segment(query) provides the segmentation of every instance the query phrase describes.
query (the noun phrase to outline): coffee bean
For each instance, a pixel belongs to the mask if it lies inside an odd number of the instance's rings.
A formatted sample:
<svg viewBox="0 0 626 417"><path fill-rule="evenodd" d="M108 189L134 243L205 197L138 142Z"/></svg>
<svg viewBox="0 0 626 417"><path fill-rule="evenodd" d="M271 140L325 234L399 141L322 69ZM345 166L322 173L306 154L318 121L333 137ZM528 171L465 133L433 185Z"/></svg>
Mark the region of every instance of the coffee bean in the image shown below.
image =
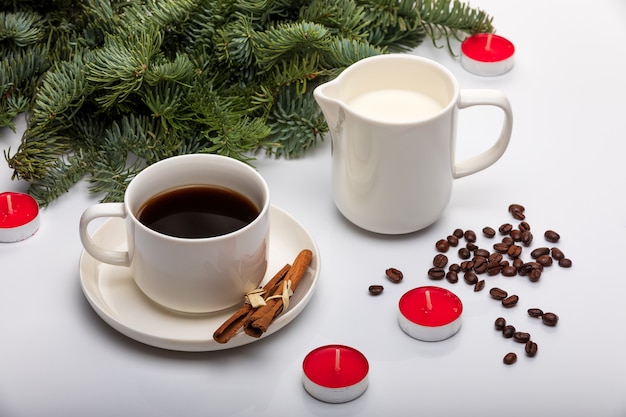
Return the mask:
<svg viewBox="0 0 626 417"><path fill-rule="evenodd" d="M557 325L559 318L556 314L549 312L547 312L542 315L542 321L545 325L550 326L552 327Z"/></svg>
<svg viewBox="0 0 626 417"><path fill-rule="evenodd" d="M495 321L494 323L495 329L501 331L505 328L506 324L506 319L505 319L502 317L498 317Z"/></svg>
<svg viewBox="0 0 626 417"><path fill-rule="evenodd" d="M503 300L508 297L508 293L504 290L496 287L490 289L489 293L491 297L497 300Z"/></svg>
<svg viewBox="0 0 626 417"><path fill-rule="evenodd" d="M532 269L528 274L528 278L531 282L535 282L539 281L540 278L542 273L541 270L537 269Z"/></svg>
<svg viewBox="0 0 626 417"><path fill-rule="evenodd" d="M552 265L553 261L552 257L549 255L540 255L536 260L540 265L544 266L548 266Z"/></svg>
<svg viewBox="0 0 626 417"><path fill-rule="evenodd" d="M403 273L399 270L395 268L390 268L386 269L385 273L389 280L395 283L399 283L403 278Z"/></svg>
<svg viewBox="0 0 626 417"><path fill-rule="evenodd" d="M514 364L517 360L517 356L514 352L510 352L506 354L503 359L504 364L509 365L510 365Z"/></svg>
<svg viewBox="0 0 626 417"><path fill-rule="evenodd" d="M502 304L505 308L509 308L513 307L518 303L519 299L520 298L516 295L512 295L502 300Z"/></svg>
<svg viewBox="0 0 626 417"><path fill-rule="evenodd" d="M482 231L484 236L488 238L493 238L496 234L496 230L491 227L487 226L482 229Z"/></svg>
<svg viewBox="0 0 626 417"><path fill-rule="evenodd" d="M529 272L533 269L533 266L529 263L525 263L518 267L518 271L517 271L520 276L527 276Z"/></svg>
<svg viewBox="0 0 626 417"><path fill-rule="evenodd" d="M526 354L530 357L534 357L537 353L538 349L538 347L536 343L530 340L526 342L525 349Z"/></svg>
<svg viewBox="0 0 626 417"><path fill-rule="evenodd" d="M508 252L509 245L503 242L501 242L493 245L494 250L499 253L501 253L503 254Z"/></svg>
<svg viewBox="0 0 626 417"><path fill-rule="evenodd" d="M466 261L461 262L460 267L461 271L465 272L470 271L472 270L474 266L474 262L470 260Z"/></svg>
<svg viewBox="0 0 626 417"><path fill-rule="evenodd" d="M484 280L480 280L475 284L474 288L474 292L478 292L483 290L485 286L485 282Z"/></svg>
<svg viewBox="0 0 626 417"><path fill-rule="evenodd" d="M532 250L530 254L533 259L537 259L540 256L547 255L550 253L550 249L547 247L540 247L533 250Z"/></svg>
<svg viewBox="0 0 626 417"><path fill-rule="evenodd" d="M433 267L428 270L428 277L433 280L440 280L444 278L446 274L444 269L443 268Z"/></svg>
<svg viewBox="0 0 626 417"><path fill-rule="evenodd" d="M448 235L446 239L451 247L455 247L458 246L459 240L456 236L452 235Z"/></svg>
<svg viewBox="0 0 626 417"><path fill-rule="evenodd" d="M444 239L439 239L435 244L437 251L442 252L447 252L450 246L448 240Z"/></svg>
<svg viewBox="0 0 626 417"><path fill-rule="evenodd" d="M533 240L533 236L529 229L525 231L523 231L521 237L521 241L524 246L530 246Z"/></svg>
<svg viewBox="0 0 626 417"><path fill-rule="evenodd" d="M515 258L512 263L512 266L517 269L521 267L524 263L524 261L523 260L519 258Z"/></svg>
<svg viewBox="0 0 626 417"><path fill-rule="evenodd" d="M529 231L531 229L529 224L527 222L523 221L521 221L518 227L521 232Z"/></svg>
<svg viewBox="0 0 626 417"><path fill-rule="evenodd" d="M438 267L442 268L446 266L448 262L448 257L442 254L438 254L434 257L433 261L433 265L436 267Z"/></svg>
<svg viewBox="0 0 626 417"><path fill-rule="evenodd" d="M510 237L516 242L522 241L521 240L522 232L518 229L513 229L509 234Z"/></svg>
<svg viewBox="0 0 626 417"><path fill-rule="evenodd" d="M523 212L519 210L515 210L511 212L512 216L517 220L524 220L525 218L525 216Z"/></svg>
<svg viewBox="0 0 626 417"><path fill-rule="evenodd" d="M486 272L487 271L488 263L486 259L484 258L474 259L474 267L473 269L476 274L482 274Z"/></svg>
<svg viewBox="0 0 626 417"><path fill-rule="evenodd" d="M460 265L456 263L454 263L450 265L449 268L450 271L459 272L460 270Z"/></svg>
<svg viewBox="0 0 626 417"><path fill-rule="evenodd" d="M515 203L509 205L508 210L509 212L518 211L524 212L525 211L525 207L523 205Z"/></svg>
<svg viewBox="0 0 626 417"><path fill-rule="evenodd" d="M501 272L502 275L508 277L512 277L516 275L517 275L517 269L515 266L509 265L510 266L506 266L502 267Z"/></svg>
<svg viewBox="0 0 626 417"><path fill-rule="evenodd" d="M571 260L567 258L564 258L557 261L559 266L564 268L568 268L572 266L572 262Z"/></svg>
<svg viewBox="0 0 626 417"><path fill-rule="evenodd" d="M490 254L491 255L489 251L485 249L481 248L475 251L475 256L480 256L485 258L489 258Z"/></svg>
<svg viewBox="0 0 626 417"><path fill-rule="evenodd" d="M464 233L464 237L467 242L472 242L470 243L476 242L477 238L476 233L472 230L466 230Z"/></svg>
<svg viewBox="0 0 626 417"><path fill-rule="evenodd" d="M513 226L509 223L504 223L506 224L502 224L499 228L499 232L504 235L508 234L513 228Z"/></svg>
<svg viewBox="0 0 626 417"><path fill-rule="evenodd" d="M466 271L464 275L464 280L467 284L471 285L475 285L478 281L478 277L477 276L474 272L470 271Z"/></svg>
<svg viewBox="0 0 626 417"><path fill-rule="evenodd" d="M463 247L458 250L458 254L459 258L464 259L469 259L470 255L471 257L471 252L465 247Z"/></svg>
<svg viewBox="0 0 626 417"><path fill-rule="evenodd" d="M489 262L487 268L487 273L489 276L493 276L497 275L501 272L502 266L499 262Z"/></svg>
<svg viewBox="0 0 626 417"><path fill-rule="evenodd" d="M384 288L382 285L373 285L369 286L369 293L372 295L379 295L383 292Z"/></svg>
<svg viewBox="0 0 626 417"><path fill-rule="evenodd" d="M472 242L468 242L466 245L467 249L471 252L474 252L478 250L479 249L477 245L476 244Z"/></svg>
<svg viewBox="0 0 626 417"><path fill-rule="evenodd" d="M515 327L512 325L505 325L502 331L502 334L504 338L512 338L516 331Z"/></svg>
<svg viewBox="0 0 626 417"><path fill-rule="evenodd" d="M564 258L565 258L565 256L563 252L558 248L557 247L553 247L551 250L551 255L553 259L558 261Z"/></svg>
<svg viewBox="0 0 626 417"><path fill-rule="evenodd" d="M503 255L500 253L496 252L489 255L488 260L491 264L491 262L500 263L500 262L503 258Z"/></svg>
<svg viewBox="0 0 626 417"><path fill-rule="evenodd" d="M560 235L556 232L552 230L547 230L544 234L545 239L550 242L553 243L555 243L559 241L560 237Z"/></svg>
<svg viewBox="0 0 626 417"><path fill-rule="evenodd" d="M458 228L454 230L453 235L455 236L459 239L463 238L464 234L464 231L462 229Z"/></svg>
<svg viewBox="0 0 626 417"><path fill-rule="evenodd" d="M507 253L511 258L515 258L519 257L522 253L522 247L516 245L512 245L508 248Z"/></svg>
<svg viewBox="0 0 626 417"><path fill-rule="evenodd" d="M525 343L529 341L530 339L530 334L526 332L515 332L513 336L514 341L518 342L519 343Z"/></svg>
<svg viewBox="0 0 626 417"><path fill-rule="evenodd" d="M529 316L532 317L538 318L542 316L543 315L543 311L541 309L537 308L531 308L527 311Z"/></svg>
<svg viewBox="0 0 626 417"><path fill-rule="evenodd" d="M458 273L455 271L451 270L446 273L445 277L447 281L453 284L458 282Z"/></svg>

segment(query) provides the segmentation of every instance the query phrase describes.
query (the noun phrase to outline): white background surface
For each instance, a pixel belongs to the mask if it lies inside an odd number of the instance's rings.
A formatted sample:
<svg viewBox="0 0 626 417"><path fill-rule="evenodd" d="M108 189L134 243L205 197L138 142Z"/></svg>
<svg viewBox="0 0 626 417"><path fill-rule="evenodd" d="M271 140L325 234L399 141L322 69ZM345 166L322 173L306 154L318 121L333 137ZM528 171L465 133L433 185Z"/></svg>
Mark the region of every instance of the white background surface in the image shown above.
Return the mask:
<svg viewBox="0 0 626 417"><path fill-rule="evenodd" d="M0 417L84 416L330 416L520 416L619 417L626 416L626 348L623 261L626 245L624 151L626 75L626 4L621 0L586 1L482 0L471 3L492 14L498 33L516 44L516 65L509 74L485 79L466 72L446 50L433 48L427 40L414 54L431 57L447 66L458 78L462 88L496 88L507 93L515 116L512 142L503 158L485 171L456 181L450 206L438 223L421 232L399 237L380 236L358 230L341 217L331 200L330 145L328 140L304 158L296 160L259 159L255 164L270 184L273 203L291 213L314 235L321 252L322 270L316 294L302 314L288 326L264 340L228 351L195 353L172 352L144 345L117 333L93 312L79 288L78 261L81 251L77 228L80 213L96 201L81 184L43 211L41 230L27 241L0 245ZM548 227L561 233L560 248L574 261L571 270L552 266L537 284L522 278L487 277L487 289L477 294L464 282L437 284L452 289L465 302L464 323L459 333L445 342L427 343L408 338L396 324L397 303L401 295L413 287L432 283L425 275L435 254L434 243L458 227L477 230L513 221L506 209L511 202L524 204L537 246L544 245L542 234ZM300 364L309 350L327 343L343 343L361 350L370 361L369 388L360 399L336 406L316 401L302 389ZM500 115L485 110L463 109L458 134L460 155L469 155L493 142ZM522 346L494 331L492 322L501 314L520 330L528 331L540 347L536 358L526 358ZM496 285L520 296L520 305L505 311L486 291ZM555 312L562 318L556 328L545 327L525 313L530 306ZM11 172L3 163L0 172L0 191L24 191L25 185L10 180ZM20 138L7 129L0 132L0 148L16 150ZM392 266L404 271L404 282L395 285L385 279L383 270ZM371 298L366 289L377 282L386 286L383 295ZM514 366L502 365L502 356L512 350L520 357ZM489 247L493 242L480 238L478 243Z"/></svg>

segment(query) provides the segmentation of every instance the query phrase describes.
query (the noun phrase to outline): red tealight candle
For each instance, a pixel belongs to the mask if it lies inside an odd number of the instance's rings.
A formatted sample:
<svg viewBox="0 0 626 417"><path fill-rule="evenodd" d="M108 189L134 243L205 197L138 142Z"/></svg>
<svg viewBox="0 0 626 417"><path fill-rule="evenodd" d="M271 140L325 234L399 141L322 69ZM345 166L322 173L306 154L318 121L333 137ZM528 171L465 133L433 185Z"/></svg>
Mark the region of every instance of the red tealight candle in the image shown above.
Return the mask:
<svg viewBox="0 0 626 417"><path fill-rule="evenodd" d="M461 300L452 292L443 288L432 286L426 286L413 289L404 294L399 301L399 311L398 322L403 331L413 338L425 341L438 341L446 339L457 333L461 326L461 316L463 308Z"/></svg>
<svg viewBox="0 0 626 417"><path fill-rule="evenodd" d="M306 356L303 362L303 381L304 387L309 394L319 400L331 403L341 403L350 401L362 395L368 385L368 378L369 365L365 356L356 349L342 345L327 345L315 349Z"/></svg>
<svg viewBox="0 0 626 417"><path fill-rule="evenodd" d="M514 64L514 57L515 47L511 42L503 37L489 33L480 33L469 37L461 44L461 64L467 70L477 75L490 76L494 76L503 74L511 70Z"/></svg>
<svg viewBox="0 0 626 417"><path fill-rule="evenodd" d="M15 242L23 240L33 235L39 229L39 207L36 201L29 195L21 193L11 192L2 192L0 195L0 242Z"/></svg>

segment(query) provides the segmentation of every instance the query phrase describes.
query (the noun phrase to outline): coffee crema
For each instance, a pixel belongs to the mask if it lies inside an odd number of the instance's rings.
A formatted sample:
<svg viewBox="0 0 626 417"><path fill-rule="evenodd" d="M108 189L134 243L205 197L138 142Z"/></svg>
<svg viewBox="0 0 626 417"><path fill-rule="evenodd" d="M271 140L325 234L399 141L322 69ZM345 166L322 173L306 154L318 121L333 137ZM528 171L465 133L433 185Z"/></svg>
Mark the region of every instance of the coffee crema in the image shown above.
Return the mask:
<svg viewBox="0 0 626 417"><path fill-rule="evenodd" d="M189 185L165 191L150 198L138 211L137 217L140 222L151 229L163 234L175 237L193 239L215 237L231 233L240 229L251 223L260 213L259 209L249 198L238 192L224 187L208 185Z"/></svg>

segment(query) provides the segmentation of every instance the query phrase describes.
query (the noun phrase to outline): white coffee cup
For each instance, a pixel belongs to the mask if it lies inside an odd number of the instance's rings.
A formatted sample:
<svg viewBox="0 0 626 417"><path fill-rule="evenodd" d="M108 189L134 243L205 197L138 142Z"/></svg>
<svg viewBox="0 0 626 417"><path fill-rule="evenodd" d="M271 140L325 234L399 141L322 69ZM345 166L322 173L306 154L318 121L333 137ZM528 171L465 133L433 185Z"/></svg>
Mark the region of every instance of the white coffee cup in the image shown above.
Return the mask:
<svg viewBox="0 0 626 417"><path fill-rule="evenodd" d="M270 199L268 186L259 173L244 163L231 158L209 154L194 154L168 158L145 168L130 182L125 193L123 203L103 203L89 207L81 216L79 228L81 241L86 251L96 259L104 263L129 267L136 284L149 298L166 308L189 313L203 313L221 310L243 302L245 294L258 287L266 272L269 242L269 220ZM187 238L175 237L155 231L140 222L136 215L144 204L154 197L166 191L194 185L223 187L246 196L260 212L254 220L238 230L218 236L202 238ZM90 221L103 217L120 217L125 219L128 251L119 251L114 248L103 248L94 243L88 231Z"/></svg>
<svg viewBox="0 0 626 417"><path fill-rule="evenodd" d="M319 86L314 91L314 96L322 110L330 129L332 149L332 177L334 201L340 212L355 225L370 231L386 234L400 234L412 232L425 228L439 219L450 199L453 180L485 169L500 158L508 146L512 129L512 112L508 100L502 92L494 90L460 90L457 81L449 70L432 60L407 54L389 54L366 58L351 65L335 79ZM458 110L475 105L487 105L499 107L504 113L501 132L494 144L488 149L467 160L455 161L455 150Z"/></svg>

